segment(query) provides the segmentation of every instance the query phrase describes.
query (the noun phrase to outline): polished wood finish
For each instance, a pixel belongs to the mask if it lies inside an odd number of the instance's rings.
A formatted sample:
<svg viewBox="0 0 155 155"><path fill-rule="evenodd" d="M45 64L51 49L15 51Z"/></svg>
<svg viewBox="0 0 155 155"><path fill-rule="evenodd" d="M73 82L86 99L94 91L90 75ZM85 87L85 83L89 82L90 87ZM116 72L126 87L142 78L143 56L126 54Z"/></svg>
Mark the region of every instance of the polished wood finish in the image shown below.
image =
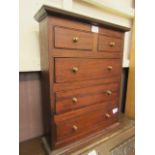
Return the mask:
<svg viewBox="0 0 155 155"><path fill-rule="evenodd" d="M121 52L97 52L97 50L92 52L93 51L82 51L84 50L80 51L82 50L78 51L73 50L59 49L54 49L52 53L51 51L50 55L53 57L64 57L62 58L66 57L66 58L70 57L74 58L72 57L81 58L115 58L122 59L123 53Z"/></svg>
<svg viewBox="0 0 155 155"><path fill-rule="evenodd" d="M69 82L61 83L55 83L53 88L55 92L56 91L69 90L71 89L80 88L82 88L91 86L100 85L107 84L109 83L118 82L119 84L120 80L120 76L115 76L117 77L112 77L99 79L82 81L74 81L67 83Z"/></svg>
<svg viewBox="0 0 155 155"><path fill-rule="evenodd" d="M51 56L58 57L76 57L76 55L80 55L79 54L84 52L87 55L89 55L89 53L94 53L91 51L96 51L97 34L91 32L91 25L89 24L76 21L74 21L64 18L57 17L51 16L53 17L48 19L49 23L50 30L49 33L50 44L49 45L49 51L53 51L49 53ZM55 44L56 40L59 47L60 46L59 48L55 46L56 42ZM64 24L68 26L64 28ZM72 41L75 39L77 39L77 41ZM53 28L55 32L53 34ZM69 56L67 56L67 53L69 53ZM60 47L62 46L66 48L64 48ZM53 45L53 41L54 39L54 43ZM68 33L65 35L63 34ZM60 35L61 39L59 37ZM58 55L61 54L61 56ZM80 56L83 57L83 55ZM57 37L56 35L57 32Z"/></svg>
<svg viewBox="0 0 155 155"><path fill-rule="evenodd" d="M75 30L59 27L55 27L54 30L54 37L55 35L54 43L54 47L57 48L71 49L78 50L92 50L93 48L93 34L88 32L81 31Z"/></svg>
<svg viewBox="0 0 155 155"><path fill-rule="evenodd" d="M106 27L107 25L99 25L99 32L95 33L91 31L92 23L85 19L77 18L76 20L74 15L70 16L67 15L59 16L62 12L56 9L55 13L49 8L45 7L46 16L37 15L37 19L42 20L40 21L41 41L41 58L43 74L44 75L42 80L43 84L43 101L47 109L47 113L50 113L47 123L51 141L50 145L52 149L57 149L88 136L90 136L97 133L113 124L118 124L119 103L120 91L120 83L121 71L122 57L123 33L124 31L116 28ZM107 46L108 41L112 47Z"/></svg>
<svg viewBox="0 0 155 155"><path fill-rule="evenodd" d="M98 48L99 51L104 52L121 52L123 44L122 40L117 38L104 36L105 35L99 35Z"/></svg>
<svg viewBox="0 0 155 155"><path fill-rule="evenodd" d="M44 121L45 119L44 124L45 134L48 138L49 143L51 143L51 147L53 147L55 139L55 126L53 121L52 121L54 118L53 112L54 114L54 102L55 98L53 90L51 89L49 89L53 87L53 76L49 76L52 74L53 74L53 69L54 71L53 65L49 65L48 58L52 63L54 60L54 58L50 57L49 59L48 46L48 37L49 39L48 32L48 19L46 18L42 20L43 21L39 24L40 30L40 44L41 66L41 70L42 70L41 74L42 82L41 86L42 96L42 104L44 104L43 109Z"/></svg>
<svg viewBox="0 0 155 155"><path fill-rule="evenodd" d="M122 32L129 31L130 29L130 28L119 25L113 24L115 23L110 23L105 21L94 18L90 18L92 17L82 15L75 13L65 10L64 10L57 8L45 5L43 5L40 9L35 15L35 19L39 22L41 21L48 16L52 15L64 18L67 18L72 20L81 21L88 23L94 24L96 25L108 27L114 30L120 31Z"/></svg>
<svg viewBox="0 0 155 155"><path fill-rule="evenodd" d="M99 29L99 33L105 36L118 38L121 39L122 39L124 35L123 34L122 32L113 30L111 29L109 29L102 27L100 28Z"/></svg>
<svg viewBox="0 0 155 155"><path fill-rule="evenodd" d="M59 116L55 116L55 118L57 129L57 141L56 146L61 146L65 144L66 143L74 141L77 139L82 138L82 137L94 132L98 131L116 122L118 114L119 113L114 114L112 113L112 109L116 107L117 107L117 103L114 103L110 102L105 104L106 103L91 106L87 108L80 109L74 113L73 112L57 115ZM107 118L106 116L108 114L112 117Z"/></svg>
<svg viewBox="0 0 155 155"><path fill-rule="evenodd" d="M57 83L62 82L77 81L82 80L97 79L106 78L114 76L118 76L120 75L121 67L121 63L120 59L86 59L68 58L56 58L55 61L55 80ZM73 66L74 67L78 68L78 71L74 72L73 70ZM109 66L113 67L111 68L113 69L109 69Z"/></svg>
<svg viewBox="0 0 155 155"><path fill-rule="evenodd" d="M111 100L117 100L115 99L119 97L118 90L119 92L119 83L114 83L110 84L102 85L88 87L79 89L65 91L59 92L56 93L56 113L60 113L69 111L84 107L94 104L100 103ZM108 94L109 90L111 93L112 94Z"/></svg>
<svg viewBox="0 0 155 155"><path fill-rule="evenodd" d="M98 134L94 133L92 137L92 135L82 139L74 142L69 145L63 147L56 150L50 151L49 152L49 148L45 140L43 139L44 144L47 151L50 155L72 155L87 155L93 150L97 150L95 151L99 154L107 155L111 155L112 151L115 155L115 153L119 153L124 150L122 150L124 145L125 146L127 147L124 151L124 152L128 153L133 149L134 151L134 122L125 117L121 117L119 120L120 124L115 124L111 125L108 129L104 129L97 133ZM133 145L128 145L128 139L131 143L132 140ZM115 151L116 152L114 153L113 151ZM120 146L121 144L121 148Z"/></svg>
<svg viewBox="0 0 155 155"><path fill-rule="evenodd" d="M62 15L60 19L60 16L54 16L53 14L52 18L47 19L49 20L49 26L51 27L55 26L54 27L58 26L56 27L61 27L65 28L65 25L67 25L66 29L67 28L74 30L82 31L87 32L91 32L91 25L90 23L86 23L80 22L77 20L71 20L68 18L63 18Z"/></svg>

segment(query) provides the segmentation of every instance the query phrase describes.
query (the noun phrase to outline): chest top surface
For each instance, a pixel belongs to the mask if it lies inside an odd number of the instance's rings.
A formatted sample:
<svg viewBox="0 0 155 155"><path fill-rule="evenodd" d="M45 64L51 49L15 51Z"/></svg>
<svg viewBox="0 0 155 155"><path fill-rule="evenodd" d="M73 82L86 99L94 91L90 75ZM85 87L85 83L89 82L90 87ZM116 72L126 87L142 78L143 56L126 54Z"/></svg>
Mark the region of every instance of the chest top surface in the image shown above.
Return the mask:
<svg viewBox="0 0 155 155"><path fill-rule="evenodd" d="M120 31L125 32L130 30L130 28L119 25L118 25L104 21L105 20L100 20L83 15L69 11L61 9L58 8L45 5L43 5L38 11L35 15L34 18L39 22L47 16L56 16L71 19L80 21L88 23L95 25L102 25L100 26L104 25L106 27L114 29Z"/></svg>

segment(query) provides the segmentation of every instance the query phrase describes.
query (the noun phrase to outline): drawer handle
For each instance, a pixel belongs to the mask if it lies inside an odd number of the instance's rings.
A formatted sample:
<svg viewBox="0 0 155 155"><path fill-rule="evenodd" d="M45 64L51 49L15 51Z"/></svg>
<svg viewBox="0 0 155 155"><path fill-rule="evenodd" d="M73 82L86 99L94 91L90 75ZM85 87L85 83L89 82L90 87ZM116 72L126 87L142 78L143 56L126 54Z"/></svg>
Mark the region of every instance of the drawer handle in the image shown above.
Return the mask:
<svg viewBox="0 0 155 155"><path fill-rule="evenodd" d="M78 129L79 128L75 125L72 126L74 127L72 127L74 131L77 131Z"/></svg>
<svg viewBox="0 0 155 155"><path fill-rule="evenodd" d="M115 45L115 42L111 42L108 44L112 47L116 46Z"/></svg>
<svg viewBox="0 0 155 155"><path fill-rule="evenodd" d="M73 103L77 103L78 101L76 97L73 97L72 99Z"/></svg>
<svg viewBox="0 0 155 155"><path fill-rule="evenodd" d="M80 40L79 39L78 37L73 37L73 42L76 43Z"/></svg>
<svg viewBox="0 0 155 155"><path fill-rule="evenodd" d="M107 95L112 95L112 91L108 90L106 91Z"/></svg>
<svg viewBox="0 0 155 155"><path fill-rule="evenodd" d="M72 70L74 73L78 72L78 67L73 67Z"/></svg>
<svg viewBox="0 0 155 155"><path fill-rule="evenodd" d="M109 71L113 69L113 67L111 66L107 66L107 68Z"/></svg>
<svg viewBox="0 0 155 155"><path fill-rule="evenodd" d="M105 116L106 118L110 118L112 116L108 113L106 113Z"/></svg>

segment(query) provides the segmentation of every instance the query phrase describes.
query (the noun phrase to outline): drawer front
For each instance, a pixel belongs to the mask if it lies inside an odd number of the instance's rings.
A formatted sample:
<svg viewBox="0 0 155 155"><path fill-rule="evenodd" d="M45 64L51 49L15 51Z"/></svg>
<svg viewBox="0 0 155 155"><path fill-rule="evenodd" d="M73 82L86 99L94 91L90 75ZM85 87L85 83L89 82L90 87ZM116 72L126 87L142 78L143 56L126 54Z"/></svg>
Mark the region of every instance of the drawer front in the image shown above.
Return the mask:
<svg viewBox="0 0 155 155"><path fill-rule="evenodd" d="M96 79L105 78L114 76L118 76L120 75L121 67L121 60L119 59L93 59L75 58L56 58L55 61L55 81L58 82L66 82L83 80Z"/></svg>
<svg viewBox="0 0 155 155"><path fill-rule="evenodd" d="M107 102L113 100L118 100L119 83L115 83L111 84L108 84L95 86L78 89L65 91L59 92L56 93L56 114L61 113L73 110L95 104L103 102Z"/></svg>
<svg viewBox="0 0 155 155"><path fill-rule="evenodd" d="M99 33L105 35L106 36L118 38L123 39L124 33L123 33L119 31L114 30L101 27L99 29Z"/></svg>
<svg viewBox="0 0 155 155"><path fill-rule="evenodd" d="M93 34L91 32L87 32L75 30L70 29L66 28L56 27L54 29L55 38L54 39L54 47L57 48L71 49L80 50L92 50L93 48Z"/></svg>
<svg viewBox="0 0 155 155"><path fill-rule="evenodd" d="M110 102L106 104L102 104L98 106L91 106L91 108L83 108L87 110L85 110L76 112L69 115L70 114L64 114L55 116L56 129L56 133L57 145L60 145L64 143L66 144L71 142L75 140L90 134L93 132L101 130L116 122L117 120L118 112L117 110L113 110L118 108L116 103L114 102Z"/></svg>
<svg viewBox="0 0 155 155"><path fill-rule="evenodd" d="M123 43L121 39L113 38L115 37L110 37L102 35L99 35L98 44L98 51L109 52L121 52L122 50Z"/></svg>

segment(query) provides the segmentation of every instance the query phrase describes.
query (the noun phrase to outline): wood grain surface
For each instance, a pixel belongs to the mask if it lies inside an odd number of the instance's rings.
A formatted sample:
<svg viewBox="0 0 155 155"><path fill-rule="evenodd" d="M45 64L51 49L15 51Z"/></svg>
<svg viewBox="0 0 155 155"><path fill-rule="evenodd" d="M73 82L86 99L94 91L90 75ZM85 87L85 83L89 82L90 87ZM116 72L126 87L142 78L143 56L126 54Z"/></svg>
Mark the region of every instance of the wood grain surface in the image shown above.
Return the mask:
<svg viewBox="0 0 155 155"><path fill-rule="evenodd" d="M103 35L99 35L98 44L98 50L101 52L121 52L122 46L123 48L123 44L122 40L112 37L108 37ZM113 43L115 45L110 45Z"/></svg>
<svg viewBox="0 0 155 155"><path fill-rule="evenodd" d="M54 32L54 47L57 48L72 49L77 50L81 49L79 50L90 50L90 52L93 48L93 33L89 32L87 32L76 30L65 28L59 27L55 27ZM77 42L76 39L74 42L74 38L75 39L77 38Z"/></svg>
<svg viewBox="0 0 155 155"><path fill-rule="evenodd" d="M70 144L75 140L80 140L85 137L89 136L117 122L119 109L120 83L122 59L123 43L124 36L123 29L109 27L106 25L99 25L99 33L93 33L91 29L91 23L87 19L75 18L75 13L70 16L67 13L62 15L62 10L56 9L55 11L51 8L44 6L44 7L36 18L40 20L41 59L42 71L42 86L43 102L45 110L44 109L45 116L49 116L45 124L50 134L49 135L51 149L59 148ZM80 103L77 107L72 105L73 100ZM113 111L114 108L117 108L116 112ZM41 14L43 17L38 18Z"/></svg>
<svg viewBox="0 0 155 155"><path fill-rule="evenodd" d="M60 82L77 81L84 80L99 79L103 78L107 78L120 75L121 69L121 60L119 59L87 59L79 58L81 59L73 58L56 58L55 61L55 81L59 83ZM73 71L73 67L79 68L78 69L77 73ZM107 68L110 66L113 68L111 70Z"/></svg>
<svg viewBox="0 0 155 155"><path fill-rule="evenodd" d="M78 109L79 108L85 107L90 105L95 104L101 103L107 101L115 100L115 102L118 102L118 97L119 99L118 93L120 88L119 87L119 83L113 83L111 84L101 85L90 87L83 88L79 89L65 91L59 92L56 93L56 113L60 113L69 111ZM111 94L108 94L109 91L111 91Z"/></svg>
<svg viewBox="0 0 155 155"><path fill-rule="evenodd" d="M87 108L79 109L79 110L66 113L58 115L55 116L55 120L57 131L57 140L56 147L61 147L59 146L65 145L70 142L80 138L94 132L100 131L102 129L113 124L114 123L118 120L117 115L118 117L118 112L114 114L113 115L112 109L118 107L118 103L114 102L108 102L106 103L98 104L90 106ZM74 126L78 127L77 128L77 130L74 129ZM111 117L107 117L106 115L107 114Z"/></svg>

